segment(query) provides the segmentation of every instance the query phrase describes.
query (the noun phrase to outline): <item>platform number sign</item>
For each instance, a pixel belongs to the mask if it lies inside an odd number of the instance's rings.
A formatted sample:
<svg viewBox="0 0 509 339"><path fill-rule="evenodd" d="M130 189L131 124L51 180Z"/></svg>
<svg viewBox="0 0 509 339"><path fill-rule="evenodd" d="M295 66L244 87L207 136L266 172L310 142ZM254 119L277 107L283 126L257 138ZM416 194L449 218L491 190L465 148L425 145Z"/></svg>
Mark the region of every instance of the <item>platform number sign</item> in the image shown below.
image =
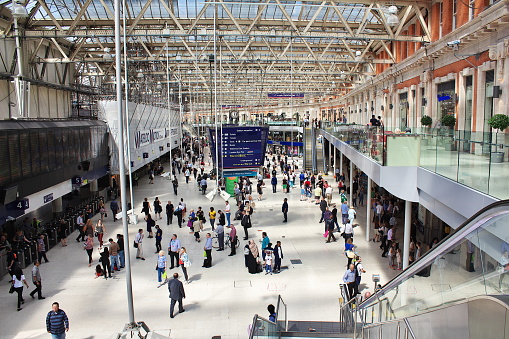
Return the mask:
<svg viewBox="0 0 509 339"><path fill-rule="evenodd" d="M17 200L13 202L15 209L20 210L25 210L29 208L29 200L27 199L20 199L22 200Z"/></svg>

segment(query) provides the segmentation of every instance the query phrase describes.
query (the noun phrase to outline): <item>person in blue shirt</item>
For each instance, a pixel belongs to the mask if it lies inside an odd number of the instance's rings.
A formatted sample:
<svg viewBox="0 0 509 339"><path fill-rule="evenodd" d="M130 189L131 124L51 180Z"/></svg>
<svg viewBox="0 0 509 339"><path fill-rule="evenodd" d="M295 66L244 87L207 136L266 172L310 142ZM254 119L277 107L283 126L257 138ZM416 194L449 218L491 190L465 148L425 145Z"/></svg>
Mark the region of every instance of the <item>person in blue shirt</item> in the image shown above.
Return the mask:
<svg viewBox="0 0 509 339"><path fill-rule="evenodd" d="M344 201L341 206L342 220L343 225L347 225L346 224L348 221L348 215L349 207L347 203L347 201Z"/></svg>
<svg viewBox="0 0 509 339"><path fill-rule="evenodd" d="M277 180L276 176L273 176L271 180L271 184L273 188L273 193L276 193L277 181Z"/></svg>
<svg viewBox="0 0 509 339"><path fill-rule="evenodd" d="M343 277L343 281L347 286L350 299L350 300L355 297L358 293L358 287L356 281L356 277L355 266L351 263L349 267L346 271Z"/></svg>
<svg viewBox="0 0 509 339"><path fill-rule="evenodd" d="M264 262L265 260L265 254L264 250L269 246L270 241L269 237L268 237L266 232L262 232L262 242L261 246L262 252L262 258Z"/></svg>
<svg viewBox="0 0 509 339"><path fill-rule="evenodd" d="M299 176L300 182L300 186L302 186L304 182L305 178L305 175L302 171Z"/></svg>
<svg viewBox="0 0 509 339"><path fill-rule="evenodd" d="M269 313L269 321L274 322L276 322L277 318L276 312L275 310L275 306L273 304L269 304L267 308L267 309Z"/></svg>

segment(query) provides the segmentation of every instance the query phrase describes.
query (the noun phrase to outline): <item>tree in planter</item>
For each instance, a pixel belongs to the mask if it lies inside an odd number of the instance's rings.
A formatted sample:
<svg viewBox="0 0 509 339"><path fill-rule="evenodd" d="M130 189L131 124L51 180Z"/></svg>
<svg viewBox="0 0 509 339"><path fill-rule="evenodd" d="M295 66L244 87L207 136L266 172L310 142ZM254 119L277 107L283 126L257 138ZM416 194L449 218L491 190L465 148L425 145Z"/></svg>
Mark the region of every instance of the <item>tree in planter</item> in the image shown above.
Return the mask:
<svg viewBox="0 0 509 339"><path fill-rule="evenodd" d="M486 122L490 125L490 127L497 130L496 135L496 143L498 146L498 132L500 132L504 130L508 127L509 127L509 117L503 114L497 114L493 116Z"/></svg>
<svg viewBox="0 0 509 339"><path fill-rule="evenodd" d="M456 123L456 119L454 115L450 114L445 114L441 119L441 124L444 126L452 128L454 127Z"/></svg>
<svg viewBox="0 0 509 339"><path fill-rule="evenodd" d="M428 127L432 125L432 118L426 115L423 115L421 118L421 125L426 126L424 127Z"/></svg>

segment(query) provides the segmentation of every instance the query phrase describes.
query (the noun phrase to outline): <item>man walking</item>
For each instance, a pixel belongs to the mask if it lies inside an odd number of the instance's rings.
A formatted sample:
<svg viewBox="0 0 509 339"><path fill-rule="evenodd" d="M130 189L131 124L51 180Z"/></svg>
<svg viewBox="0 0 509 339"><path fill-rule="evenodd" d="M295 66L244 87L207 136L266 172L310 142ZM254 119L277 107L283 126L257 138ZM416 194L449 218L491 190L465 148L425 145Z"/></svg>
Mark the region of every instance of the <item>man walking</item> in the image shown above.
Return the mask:
<svg viewBox="0 0 509 339"><path fill-rule="evenodd" d="M206 268L210 268L212 265L212 258L211 254L212 250L212 240L211 235L212 234L208 233L206 235L206 241L204 247L205 254L206 256L202 267Z"/></svg>
<svg viewBox="0 0 509 339"><path fill-rule="evenodd" d="M110 203L110 208L112 212L113 216L114 222L118 219L116 219L116 214L117 214L119 209L118 202L116 200L112 200Z"/></svg>
<svg viewBox="0 0 509 339"><path fill-rule="evenodd" d="M145 260L145 259L143 256L143 249L142 244L144 236L143 233L143 229L139 229L138 233L135 236L134 242L135 246L137 249L136 259L140 259Z"/></svg>
<svg viewBox="0 0 509 339"><path fill-rule="evenodd" d="M355 297L358 293L357 285L356 280L356 275L355 268L354 264L350 264L349 268L348 268L344 274L343 279L344 283L346 284L348 289L349 299L350 300Z"/></svg>
<svg viewBox="0 0 509 339"><path fill-rule="evenodd" d="M163 231L161 229L159 225L154 226L156 227L155 241L156 251L155 253L159 253L160 250L161 252L161 244Z"/></svg>
<svg viewBox="0 0 509 339"><path fill-rule="evenodd" d="M116 264L118 272L119 271L120 271L119 254L119 245L115 242L114 242L112 238L108 238L110 239L108 240L110 244L109 248L110 260L111 268L111 272L114 272L115 264Z"/></svg>
<svg viewBox="0 0 509 339"><path fill-rule="evenodd" d="M174 208L173 203L172 205L171 201L168 201L167 205L166 206L167 226L168 225L172 224Z"/></svg>
<svg viewBox="0 0 509 339"><path fill-rule="evenodd" d="M348 201L343 201L341 206L342 220L343 225L346 225L348 221L348 216L349 208L347 202Z"/></svg>
<svg viewBox="0 0 509 339"><path fill-rule="evenodd" d="M47 314L46 321L47 332L51 334L53 339L65 339L66 334L69 330L69 321L67 316L65 312L59 308L59 303L55 301L52 305L52 310Z"/></svg>
<svg viewBox="0 0 509 339"><path fill-rule="evenodd" d="M42 297L42 281L39 268L40 264L40 260L36 260L33 267L32 272L32 280L35 287L35 288L30 294L30 295L34 300L34 294L37 293L38 295L38 299L41 300L45 299L45 297Z"/></svg>
<svg viewBox="0 0 509 339"><path fill-rule="evenodd" d="M84 214L82 213L77 217L76 221L78 233L78 237L76 239L77 242L79 242L81 237L81 241L84 242L85 240L85 233L83 230L84 224L85 226L84 219Z"/></svg>
<svg viewBox="0 0 509 339"><path fill-rule="evenodd" d="M170 318L174 318L174 308L177 301L179 305L179 313L185 312L183 305L182 299L186 297L184 289L183 284L178 278L179 277L178 273L174 273L173 278L168 282L169 298L171 299L170 310Z"/></svg>
<svg viewBox="0 0 509 339"><path fill-rule="evenodd" d="M178 239L176 234L173 234L169 244L168 245L168 253L170 256L171 264L170 269L173 269L175 266L174 261L176 262L176 266L180 268L179 261L179 253L182 246L180 240Z"/></svg>
<svg viewBox="0 0 509 339"><path fill-rule="evenodd" d="M282 211L284 218L283 222L287 222L287 218L288 208L287 198L284 198L284 201L282 205Z"/></svg>
<svg viewBox="0 0 509 339"><path fill-rule="evenodd" d="M321 213L321 217L319 221L319 223L322 223L324 220L324 214L327 209L327 202L326 202L324 197L321 197L320 206Z"/></svg>

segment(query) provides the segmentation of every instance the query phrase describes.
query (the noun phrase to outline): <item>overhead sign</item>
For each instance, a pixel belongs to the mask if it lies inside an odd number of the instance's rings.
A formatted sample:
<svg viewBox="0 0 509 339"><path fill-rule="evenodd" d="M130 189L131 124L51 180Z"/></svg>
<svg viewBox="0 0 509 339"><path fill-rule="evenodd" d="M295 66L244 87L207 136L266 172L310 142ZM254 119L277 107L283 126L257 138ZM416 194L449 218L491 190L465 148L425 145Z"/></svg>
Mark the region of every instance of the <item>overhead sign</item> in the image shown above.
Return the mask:
<svg viewBox="0 0 509 339"><path fill-rule="evenodd" d="M52 201L53 201L54 197L53 198L53 193L51 193L49 194L44 196L43 199L44 204L48 203Z"/></svg>
<svg viewBox="0 0 509 339"><path fill-rule="evenodd" d="M241 105L223 105L220 107L228 109L229 108L243 108L243 106Z"/></svg>
<svg viewBox="0 0 509 339"><path fill-rule="evenodd" d="M304 93L268 93L268 97L271 98L304 98Z"/></svg>
<svg viewBox="0 0 509 339"><path fill-rule="evenodd" d="M218 138L219 142L218 146L219 152L222 156L222 164L224 169L241 168L257 168L263 165L264 155L267 141L268 131L268 127L255 127L247 126L245 127L223 127L222 132L218 131ZM213 144L212 149L215 147L215 130L210 129L210 138ZM212 152L213 156L216 153Z"/></svg>
<svg viewBox="0 0 509 339"><path fill-rule="evenodd" d="M160 142L160 141L169 137L170 133L172 137L178 137L178 129L173 127L171 131L167 128L157 128L159 129L154 129L139 131L135 132L134 138L135 148L139 148L150 144Z"/></svg>

